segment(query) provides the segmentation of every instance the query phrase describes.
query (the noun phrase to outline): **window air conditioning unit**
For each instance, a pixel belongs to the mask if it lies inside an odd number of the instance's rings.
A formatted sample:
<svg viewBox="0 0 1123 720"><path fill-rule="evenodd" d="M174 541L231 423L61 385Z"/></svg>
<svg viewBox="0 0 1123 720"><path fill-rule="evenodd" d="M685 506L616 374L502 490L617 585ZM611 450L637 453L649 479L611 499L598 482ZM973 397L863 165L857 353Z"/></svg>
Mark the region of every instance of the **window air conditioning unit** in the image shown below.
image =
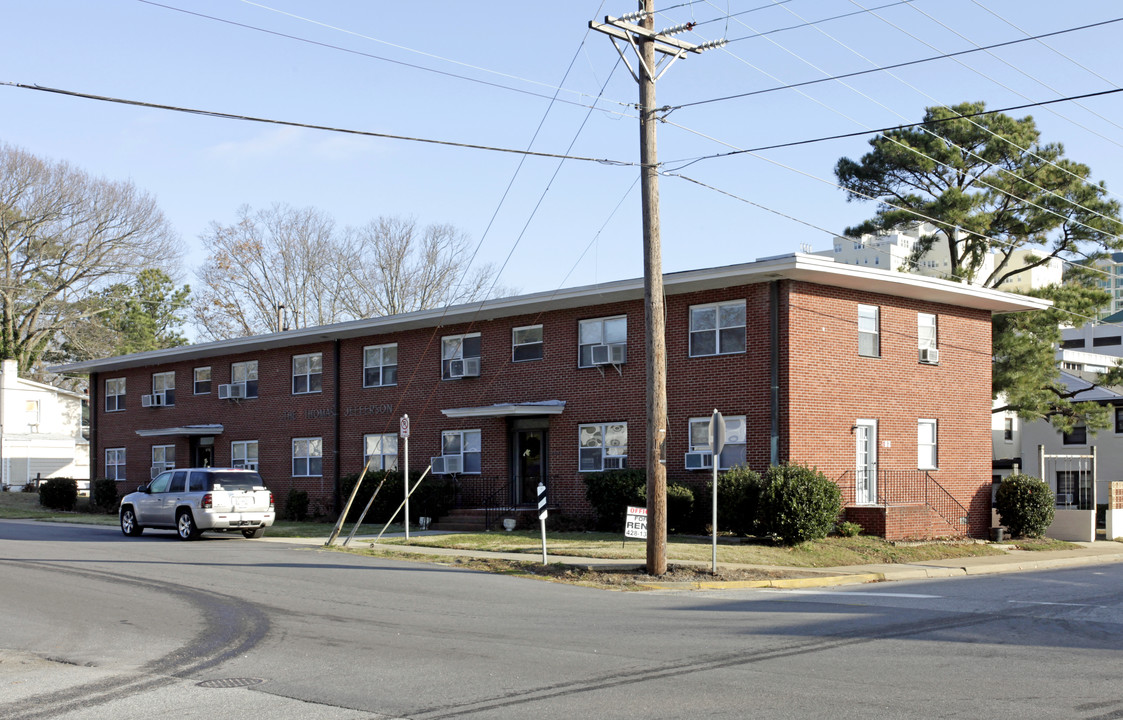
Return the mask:
<svg viewBox="0 0 1123 720"><path fill-rule="evenodd" d="M160 407L165 405L165 394L161 392L159 393L147 394L141 396L141 407Z"/></svg>
<svg viewBox="0 0 1123 720"><path fill-rule="evenodd" d="M591 361L593 365L605 365L610 364L610 346L605 344L598 344L591 347Z"/></svg>
<svg viewBox="0 0 1123 720"><path fill-rule="evenodd" d="M936 348L921 348L919 351L919 362L927 364L937 364L939 361L939 350Z"/></svg>
<svg viewBox="0 0 1123 720"><path fill-rule="evenodd" d="M604 470L617 469L624 469L626 461L626 456L606 456L603 460L603 466Z"/></svg>
<svg viewBox="0 0 1123 720"><path fill-rule="evenodd" d="M155 479L160 473L164 471L164 467L161 465L153 465L150 469L150 479Z"/></svg>
<svg viewBox="0 0 1123 720"><path fill-rule="evenodd" d="M609 360L612 365L620 365L626 363L626 344L623 343L609 344Z"/></svg>
<svg viewBox="0 0 1123 720"><path fill-rule="evenodd" d="M442 456L432 457L430 460L433 474L454 474L462 472L462 457L458 455L451 455L449 456Z"/></svg>
<svg viewBox="0 0 1123 720"><path fill-rule="evenodd" d="M470 377L477 377L480 373L480 358L476 357L470 357L466 358L449 360L449 376L453 378Z"/></svg>
<svg viewBox="0 0 1123 720"><path fill-rule="evenodd" d="M218 387L218 395L219 399L244 399L246 396L246 387L245 383L232 383L230 384L220 384Z"/></svg>
<svg viewBox="0 0 1123 720"><path fill-rule="evenodd" d="M712 469L713 465L713 456L711 452L707 451L699 451L695 452L687 452L685 455L685 469L690 470Z"/></svg>

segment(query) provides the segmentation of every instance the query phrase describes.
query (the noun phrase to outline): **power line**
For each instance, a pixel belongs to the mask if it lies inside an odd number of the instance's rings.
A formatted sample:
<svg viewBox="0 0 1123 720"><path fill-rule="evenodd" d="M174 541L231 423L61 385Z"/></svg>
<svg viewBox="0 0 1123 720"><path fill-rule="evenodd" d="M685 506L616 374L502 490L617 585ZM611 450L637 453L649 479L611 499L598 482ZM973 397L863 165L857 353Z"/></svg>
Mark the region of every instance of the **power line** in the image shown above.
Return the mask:
<svg viewBox="0 0 1123 720"><path fill-rule="evenodd" d="M44 92L98 101L219 118L285 126L361 136L405 141L538 157L584 161L617 166L639 166L634 162L523 150L476 144L375 132L297 122L176 106L98 95L36 85L0 81L0 85Z"/></svg>
<svg viewBox="0 0 1123 720"><path fill-rule="evenodd" d="M793 25L775 29L737 38L728 39L726 43L732 43L778 33L786 31L819 24L849 17L864 14L876 10L914 2L914 0L899 0L873 8L854 11L825 18L813 21L808 21Z"/></svg>
<svg viewBox="0 0 1123 720"><path fill-rule="evenodd" d="M153 0L136 0L145 4L261 33L397 65L452 78L535 97L554 101L550 95L424 66L328 43L268 29L207 14L160 3ZM391 46L474 69L531 84L584 97L593 97L583 92L551 86L545 83L468 64L396 45ZM556 101L581 107L589 107L587 103L558 98ZM634 117L626 113L605 109L601 111ZM612 101L625 107L630 107L634 104ZM384 42L373 38L358 36L377 42Z"/></svg>
<svg viewBox="0 0 1123 720"><path fill-rule="evenodd" d="M834 76L778 86L721 97L669 106L671 110L685 108L770 93L778 91L845 79L929 62L1008 46L1111 24L1121 22L1123 18L1116 18L1100 22L985 46L949 53ZM762 33L754 37L766 35L768 33ZM870 11L877 9L872 7Z"/></svg>
<svg viewBox="0 0 1123 720"><path fill-rule="evenodd" d="M1107 90L1002 108L965 114L957 114L952 117L886 127L874 130L865 130L839 134L746 149L738 149L726 152L668 162L668 164L683 162L688 163L676 169L681 170L689 165L706 160L731 156L829 141L878 134L964 119L998 113L1003 113L1080 99L1103 96L1123 92L1123 87ZM668 124L692 132L690 129L676 123L664 120Z"/></svg>

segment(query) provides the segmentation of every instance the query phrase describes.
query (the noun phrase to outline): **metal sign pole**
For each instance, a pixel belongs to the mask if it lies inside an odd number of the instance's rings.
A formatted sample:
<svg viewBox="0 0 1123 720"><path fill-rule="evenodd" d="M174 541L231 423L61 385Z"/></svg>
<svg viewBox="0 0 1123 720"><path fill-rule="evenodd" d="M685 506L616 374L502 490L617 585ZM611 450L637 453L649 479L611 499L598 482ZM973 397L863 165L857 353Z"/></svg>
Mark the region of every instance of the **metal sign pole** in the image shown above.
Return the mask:
<svg viewBox="0 0 1123 720"><path fill-rule="evenodd" d="M408 543L410 537L409 532L409 451L408 453L410 430L409 414L404 414L400 421L400 434L403 439L404 458L402 475L403 481L404 503L405 514L404 517L404 533L405 541Z"/></svg>
<svg viewBox="0 0 1123 720"><path fill-rule="evenodd" d="M709 442L712 454L712 574L717 574L717 540L718 476L718 470L720 463L720 456L725 443L725 425L723 417L719 411L715 408L709 426Z"/></svg>

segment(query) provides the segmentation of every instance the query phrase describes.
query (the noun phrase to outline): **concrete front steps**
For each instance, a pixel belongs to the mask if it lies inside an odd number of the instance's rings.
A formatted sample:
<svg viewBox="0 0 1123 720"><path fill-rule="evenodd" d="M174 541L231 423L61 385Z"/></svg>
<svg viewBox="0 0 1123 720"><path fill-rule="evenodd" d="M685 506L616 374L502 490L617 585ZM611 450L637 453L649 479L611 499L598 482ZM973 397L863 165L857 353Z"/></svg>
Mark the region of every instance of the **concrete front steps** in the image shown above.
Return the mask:
<svg viewBox="0 0 1123 720"><path fill-rule="evenodd" d="M483 509L462 508L450 510L448 515L435 519L430 526L431 530L463 532L483 532L487 530L485 524L487 516L487 510ZM518 518L520 528L537 519L537 512L535 508L510 510L499 515L497 519L493 521L491 531L503 531L501 517L514 517ZM495 510L492 516L496 517Z"/></svg>

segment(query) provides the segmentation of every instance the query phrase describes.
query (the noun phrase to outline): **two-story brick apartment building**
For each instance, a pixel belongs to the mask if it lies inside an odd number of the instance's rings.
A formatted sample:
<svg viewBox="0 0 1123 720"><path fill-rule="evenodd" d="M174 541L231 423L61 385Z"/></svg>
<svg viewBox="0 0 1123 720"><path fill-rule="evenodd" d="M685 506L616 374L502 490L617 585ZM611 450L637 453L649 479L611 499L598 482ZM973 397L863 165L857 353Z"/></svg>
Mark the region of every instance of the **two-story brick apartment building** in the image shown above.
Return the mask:
<svg viewBox="0 0 1123 720"><path fill-rule="evenodd" d="M539 478L548 480L552 502L568 513L585 513L583 473L645 464L643 280L635 279L85 362L56 369L90 376L95 473L131 488L148 480L153 469L190 465L256 466L279 497L298 486L330 505L340 475L357 472L372 454L375 467L392 467L403 446L397 436L401 414L411 417L410 457L413 470L428 464L517 503L530 504ZM744 462L761 471L775 461L813 464L842 485L850 516L873 532L893 537L988 532L990 520L990 314L1043 308L1043 301L936 279L851 266L808 255L788 255L739 265L666 275L669 422L666 463L670 480L705 482L709 476L704 425L715 407L727 418L729 444L719 460L721 468Z"/></svg>

